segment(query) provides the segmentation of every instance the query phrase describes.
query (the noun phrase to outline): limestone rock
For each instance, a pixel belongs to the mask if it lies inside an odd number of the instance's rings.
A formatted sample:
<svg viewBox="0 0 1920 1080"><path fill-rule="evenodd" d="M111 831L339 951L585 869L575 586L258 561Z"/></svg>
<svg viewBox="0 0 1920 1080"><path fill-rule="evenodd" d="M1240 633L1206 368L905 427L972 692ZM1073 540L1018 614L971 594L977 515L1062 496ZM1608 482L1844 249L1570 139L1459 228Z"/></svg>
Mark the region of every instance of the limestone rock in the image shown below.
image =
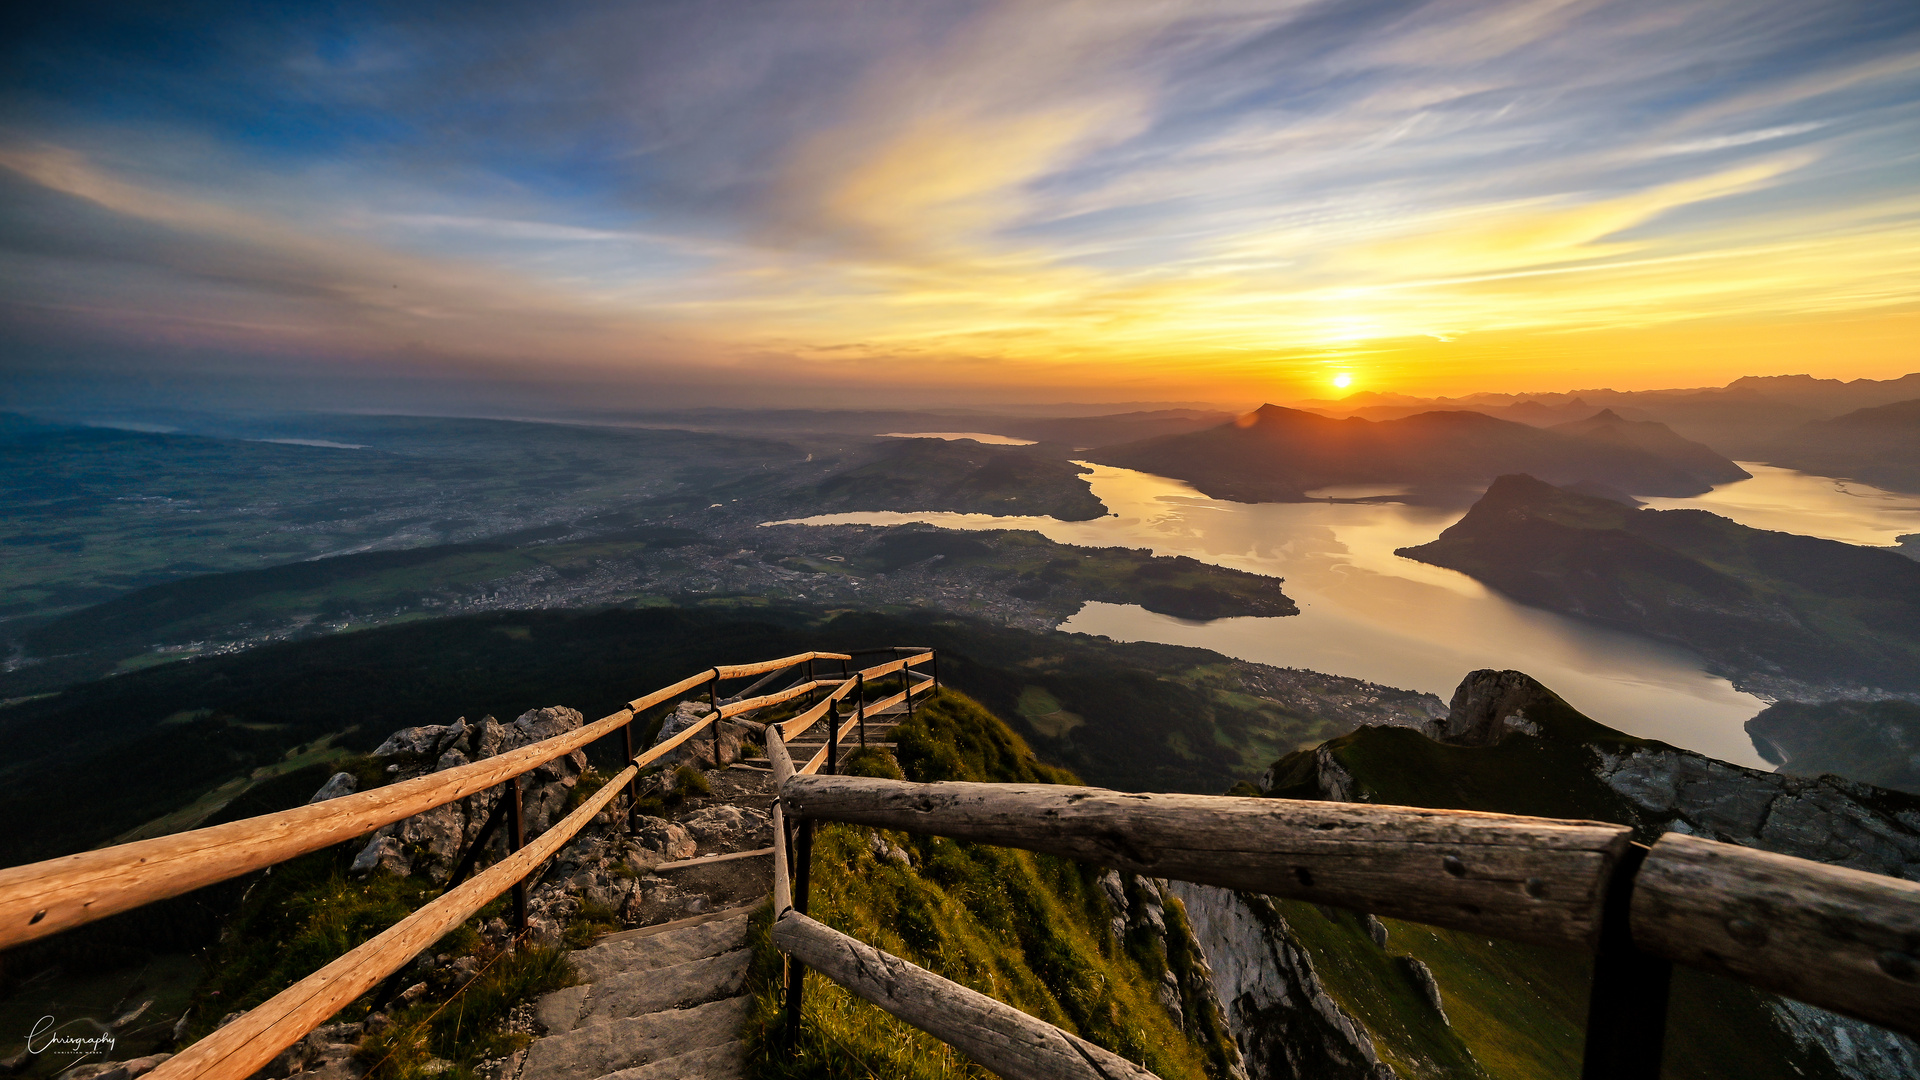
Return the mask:
<svg viewBox="0 0 1920 1080"><path fill-rule="evenodd" d="M1395 958L1398 964L1420 994L1429 1005L1438 1015L1443 1024L1451 1027L1450 1020L1445 1012L1439 985L1430 968L1422 961L1413 957L1402 956Z"/></svg>
<svg viewBox="0 0 1920 1080"><path fill-rule="evenodd" d="M1485 746L1497 743L1511 731L1538 733L1538 726L1527 718L1525 710L1550 702L1565 704L1551 691L1523 672L1483 669L1470 672L1456 690L1446 717L1438 723L1438 731L1432 735L1439 742L1467 746Z"/></svg>
<svg viewBox="0 0 1920 1080"><path fill-rule="evenodd" d="M357 780L354 775L346 772L337 772L309 799L309 804L327 801L348 794L354 793L357 789Z"/></svg>
<svg viewBox="0 0 1920 1080"><path fill-rule="evenodd" d="M686 828L662 818L645 816L636 819L633 829L634 839L645 848L660 853L660 861L670 861L694 857L697 852L697 844Z"/></svg>
<svg viewBox="0 0 1920 1080"><path fill-rule="evenodd" d="M698 850L707 853L721 853L770 847L773 839L770 815L753 808L722 804L703 808L682 818L680 823L696 844Z"/></svg>

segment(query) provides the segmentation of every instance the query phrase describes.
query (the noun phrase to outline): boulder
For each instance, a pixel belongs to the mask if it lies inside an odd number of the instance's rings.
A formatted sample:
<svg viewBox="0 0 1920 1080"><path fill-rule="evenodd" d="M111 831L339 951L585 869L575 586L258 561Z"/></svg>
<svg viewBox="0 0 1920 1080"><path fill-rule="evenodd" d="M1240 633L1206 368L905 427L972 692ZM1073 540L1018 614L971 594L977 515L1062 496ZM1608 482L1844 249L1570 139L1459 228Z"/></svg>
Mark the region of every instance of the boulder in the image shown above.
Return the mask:
<svg viewBox="0 0 1920 1080"><path fill-rule="evenodd" d="M1538 725L1527 717L1527 710L1553 704L1571 711L1558 696L1531 677L1519 671L1482 669L1470 672L1455 691L1446 718L1438 722L1439 731L1432 736L1438 741L1461 746L1484 746L1496 744L1511 731L1533 734L1539 731Z"/></svg>
<svg viewBox="0 0 1920 1080"><path fill-rule="evenodd" d="M691 837L700 851L707 853L722 853L763 848L772 845L772 829L770 815L753 808L722 804L704 808L682 817L680 824Z"/></svg>
<svg viewBox="0 0 1920 1080"><path fill-rule="evenodd" d="M670 861L691 858L696 854L698 846L686 828L662 818L643 816L636 819L633 829L634 840L645 849L659 853L657 861Z"/></svg>
<svg viewBox="0 0 1920 1080"><path fill-rule="evenodd" d="M348 794L354 793L357 789L357 778L352 774L338 771L309 799L309 804L327 801Z"/></svg>

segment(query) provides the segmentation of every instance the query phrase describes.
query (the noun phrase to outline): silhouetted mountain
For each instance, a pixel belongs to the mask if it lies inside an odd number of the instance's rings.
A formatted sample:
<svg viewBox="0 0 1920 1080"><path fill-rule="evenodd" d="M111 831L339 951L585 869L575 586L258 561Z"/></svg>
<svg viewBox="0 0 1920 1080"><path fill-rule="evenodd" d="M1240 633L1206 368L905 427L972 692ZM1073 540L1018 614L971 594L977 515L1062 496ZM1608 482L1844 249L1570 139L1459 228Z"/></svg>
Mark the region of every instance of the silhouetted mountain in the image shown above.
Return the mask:
<svg viewBox="0 0 1920 1080"><path fill-rule="evenodd" d="M1785 434L1763 455L1766 462L1820 475L1853 478L1896 491L1920 492L1920 399L1858 410L1834 419L1805 424Z"/></svg>
<svg viewBox="0 0 1920 1080"><path fill-rule="evenodd" d="M1107 511L1082 477L1087 468L1017 447L990 446L970 441L931 439L896 439L897 445L886 446L876 460L838 472L818 484L807 501L812 513L851 510L944 511L1006 515L1048 515L1073 522L1103 516Z"/></svg>
<svg viewBox="0 0 1920 1080"><path fill-rule="evenodd" d="M1704 493L1712 485L1663 457L1637 447L1541 429L1472 412L1433 412L1377 423L1355 417L1339 420L1270 404L1227 425L1203 431L1102 448L1088 455L1099 462L1186 480L1210 496L1246 502L1304 500L1306 491L1336 485L1405 483L1431 497L1455 496L1478 489L1502 473L1526 471L1563 483L1595 481L1636 494L1683 496Z"/></svg>
<svg viewBox="0 0 1920 1080"><path fill-rule="evenodd" d="M1792 534L1752 529L1701 510L1639 510L1555 487L1528 475L1500 477L1467 515L1429 544L1399 550L1402 556L1459 570L1524 603L1591 619L1684 643L1736 678L1779 678L1823 682L1839 680L1892 689L1920 688L1920 564L1892 552Z"/></svg>
<svg viewBox="0 0 1920 1080"><path fill-rule="evenodd" d="M1665 424L1655 421L1634 421L1625 419L1610 409L1604 409L1587 419L1554 425L1549 430L1644 451L1674 464L1708 484L1719 484L1751 478L1751 474L1709 447L1681 437Z"/></svg>

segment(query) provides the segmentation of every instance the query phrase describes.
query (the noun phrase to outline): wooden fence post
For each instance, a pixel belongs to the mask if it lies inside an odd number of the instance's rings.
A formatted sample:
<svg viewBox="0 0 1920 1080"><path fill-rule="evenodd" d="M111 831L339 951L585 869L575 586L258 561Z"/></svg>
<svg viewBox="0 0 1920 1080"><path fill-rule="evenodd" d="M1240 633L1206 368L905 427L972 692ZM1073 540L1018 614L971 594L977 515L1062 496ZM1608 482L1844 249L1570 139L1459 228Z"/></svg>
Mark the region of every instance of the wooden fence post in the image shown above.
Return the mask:
<svg viewBox="0 0 1920 1080"><path fill-rule="evenodd" d="M522 790L520 778L515 776L509 783L510 790L504 794L509 800L509 854L518 851L525 843ZM529 927L526 884L523 877L513 885L513 894L516 929L523 934Z"/></svg>
<svg viewBox="0 0 1920 1080"><path fill-rule="evenodd" d="M1634 945L1629 924L1634 879L1649 849L1637 843L1630 845L1612 871L1606 887L1598 947L1594 960L1588 1020L1583 1051L1582 1080L1660 1080L1672 962L1640 951Z"/></svg>

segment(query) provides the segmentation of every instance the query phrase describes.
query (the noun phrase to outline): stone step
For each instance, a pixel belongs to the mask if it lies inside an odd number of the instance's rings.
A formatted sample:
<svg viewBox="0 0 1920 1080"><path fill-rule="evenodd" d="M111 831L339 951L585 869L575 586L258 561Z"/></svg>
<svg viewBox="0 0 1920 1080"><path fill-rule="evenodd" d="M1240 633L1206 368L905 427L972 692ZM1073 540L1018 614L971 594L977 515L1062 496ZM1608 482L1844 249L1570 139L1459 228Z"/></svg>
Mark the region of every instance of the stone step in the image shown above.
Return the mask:
<svg viewBox="0 0 1920 1080"><path fill-rule="evenodd" d="M744 1046L739 1040L728 1043L680 1054L659 1061L609 1074L598 1080L743 1080L745 1075Z"/></svg>
<svg viewBox="0 0 1920 1080"><path fill-rule="evenodd" d="M604 936L588 948L571 953L570 960L583 982L592 983L619 973L668 967L729 952L742 947L746 940L749 916L758 904Z"/></svg>
<svg viewBox="0 0 1920 1080"><path fill-rule="evenodd" d="M682 1009L741 994L748 968L749 951L744 948L675 965L610 974L587 985L568 987L545 996L536 1005L536 1017L552 1036L612 1020L635 1018L671 1009Z"/></svg>
<svg viewBox="0 0 1920 1080"><path fill-rule="evenodd" d="M731 1045L737 1049L741 1031L751 1010L751 999L742 995L684 1008L668 1009L637 1017L607 1020L542 1038L530 1046L519 1080L579 1080L586 1077L601 1077L667 1061L692 1052Z"/></svg>

